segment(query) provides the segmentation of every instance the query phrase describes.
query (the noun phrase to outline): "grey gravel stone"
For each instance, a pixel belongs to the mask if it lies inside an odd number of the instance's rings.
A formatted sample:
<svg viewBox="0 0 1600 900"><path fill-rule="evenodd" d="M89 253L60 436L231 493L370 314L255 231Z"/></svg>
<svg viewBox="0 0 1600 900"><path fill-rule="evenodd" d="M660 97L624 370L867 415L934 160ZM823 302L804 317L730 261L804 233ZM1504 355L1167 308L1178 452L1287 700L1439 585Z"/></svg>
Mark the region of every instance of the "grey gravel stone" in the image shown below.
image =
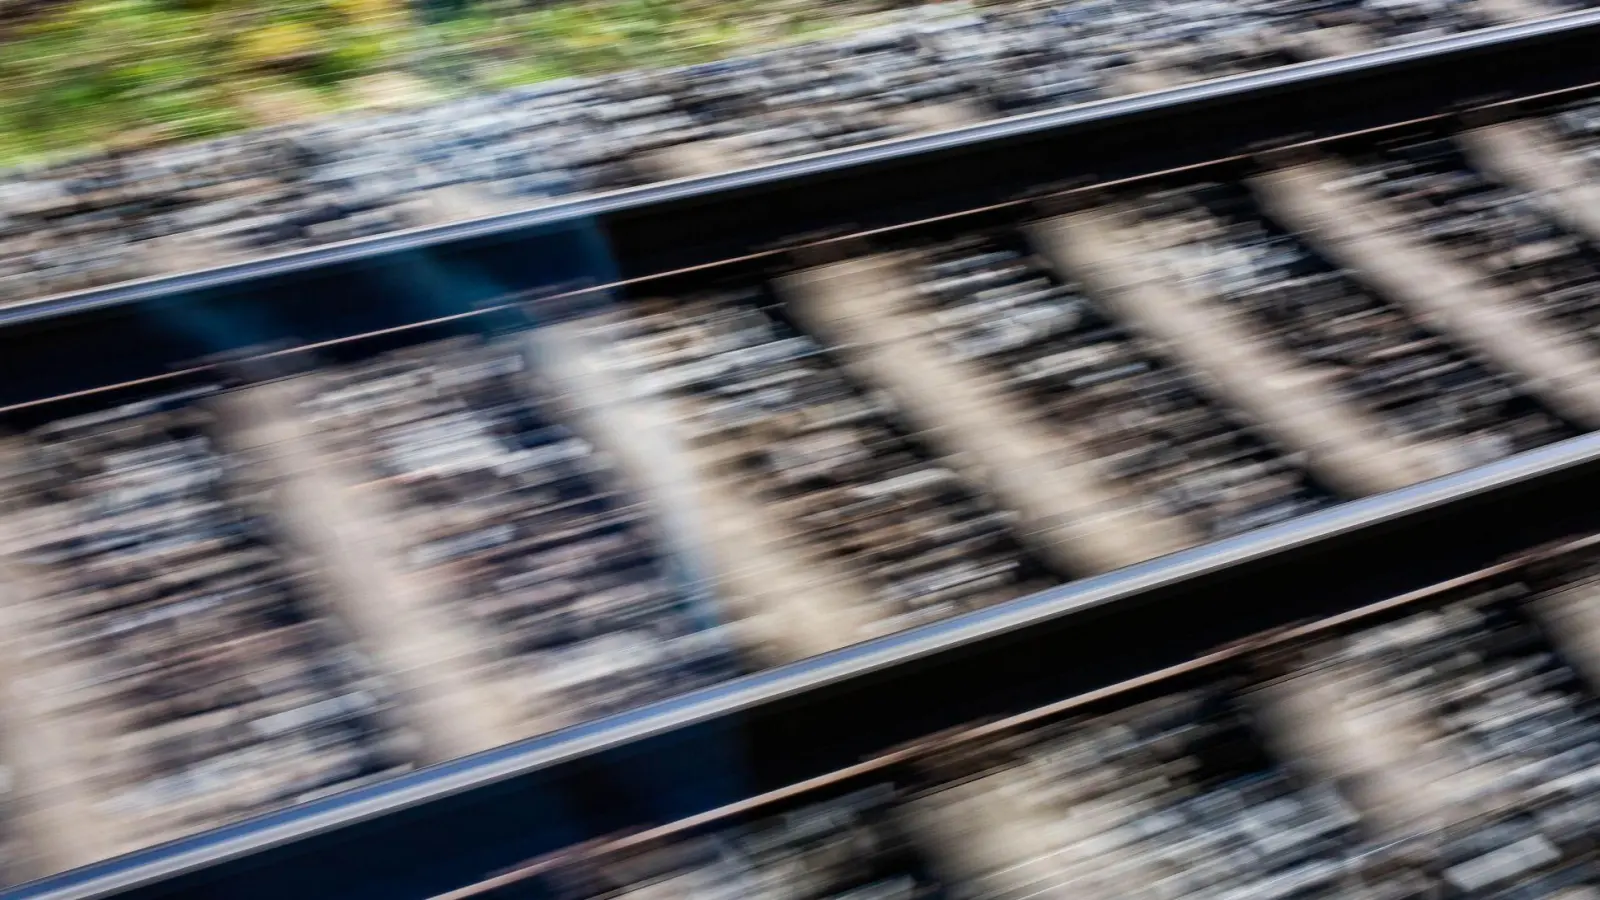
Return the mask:
<svg viewBox="0 0 1600 900"><path fill-rule="evenodd" d="M1233 412L1207 398L1184 372L1167 363L1144 339L1126 330L1095 301L1061 279L1022 246L975 237L922 251L917 272L930 328L953 355L979 362L996 373L1046 420L1083 435L1105 472L1130 484L1141 498L1169 516L1190 517L1215 538L1242 532L1311 511L1326 501L1300 468Z"/></svg>
<svg viewBox="0 0 1600 900"><path fill-rule="evenodd" d="M261 490L240 462L212 444L210 417L191 406L157 409L141 404L44 428L29 434L27 468L6 475L7 495L32 510L18 558L55 592L28 600L42 624L38 652L65 690L51 702L96 741L81 748L95 795L108 815L154 840L218 825L403 770L414 762L415 736L394 723L390 693L340 629L308 602L307 586L276 541L260 510Z"/></svg>
<svg viewBox="0 0 1600 900"><path fill-rule="evenodd" d="M1209 184L1142 197L1135 205L1144 212L1149 256L1168 276L1191 283L1200 293L1253 321L1257 327L1293 352L1302 364L1326 376L1336 392L1383 423L1392 438L1445 443L1454 455L1452 468L1466 469L1568 437L1565 427L1512 384L1506 376L1474 360L1443 335L1424 326L1402 308L1362 288L1351 274L1324 261L1297 237L1278 228L1260 212L1248 190L1239 185Z"/></svg>
<svg viewBox="0 0 1600 900"><path fill-rule="evenodd" d="M1396 143L1360 161L1356 169L1371 191L1394 202L1417 230L1454 255L1487 272L1495 282L1510 287L1543 319L1600 350L1600 249L1559 225L1540 194L1497 181L1471 165L1453 139L1431 139Z"/></svg>
<svg viewBox="0 0 1600 900"><path fill-rule="evenodd" d="M1327 785L1307 785L1262 753L1238 701L1211 688L1160 699L1110 716L1073 722L1032 735L1011 764L1019 802L1039 821L1072 818L1052 849L1069 884L1039 885L1041 896L1060 895L1096 900L1120 897L1303 898L1381 897L1422 899L1430 896L1427 875L1366 842L1354 811Z"/></svg>
<svg viewBox="0 0 1600 900"><path fill-rule="evenodd" d="M515 349L461 342L428 346L338 371L307 405L314 425L351 451L364 469L395 487L412 566L448 584L448 597L484 651L476 672L524 684L530 697L549 690L572 716L586 719L690 691L738 673L728 633L709 620L714 612L691 607L649 529L646 510L625 493L606 460L578 435L563 427L525 387L525 361ZM546 712L533 705L524 714L534 719Z"/></svg>
<svg viewBox="0 0 1600 900"><path fill-rule="evenodd" d="M683 425L695 444L714 448L727 459L731 477L807 543L858 574L879 604L881 618L904 628L1011 597L1033 573L1012 532L1013 515L993 508L955 471L922 450L899 429L900 414L887 397L858 390L820 346L773 316L761 295L728 294L639 309L618 340L639 369L641 389L679 396L695 418Z"/></svg>
<svg viewBox="0 0 1600 900"><path fill-rule="evenodd" d="M572 860L553 876L546 876L552 900L585 900L599 896L640 900L733 900L739 898L806 898L810 900L931 900L948 895L899 820L894 789L882 784L843 797L641 853L623 853Z"/></svg>
<svg viewBox="0 0 1600 900"><path fill-rule="evenodd" d="M1439 752L1459 770L1453 808L1438 810L1445 828L1431 836L1444 881L1470 897L1552 897L1575 884L1600 885L1600 876L1586 860L1600 791L1600 724L1578 677L1503 593L1490 593L1344 638L1307 661L1325 668L1337 682L1351 685L1340 701L1349 709L1329 712L1338 715L1360 714L1363 709L1403 708Z"/></svg>
<svg viewBox="0 0 1600 900"><path fill-rule="evenodd" d="M23 880L22 868L28 856L19 839L16 818L16 805L19 791L10 769L0 763L0 889L13 885Z"/></svg>
<svg viewBox="0 0 1600 900"><path fill-rule="evenodd" d="M1600 100L1588 100L1573 104L1552 117L1552 123L1556 131L1563 138L1567 148L1585 160L1591 171L1600 175Z"/></svg>

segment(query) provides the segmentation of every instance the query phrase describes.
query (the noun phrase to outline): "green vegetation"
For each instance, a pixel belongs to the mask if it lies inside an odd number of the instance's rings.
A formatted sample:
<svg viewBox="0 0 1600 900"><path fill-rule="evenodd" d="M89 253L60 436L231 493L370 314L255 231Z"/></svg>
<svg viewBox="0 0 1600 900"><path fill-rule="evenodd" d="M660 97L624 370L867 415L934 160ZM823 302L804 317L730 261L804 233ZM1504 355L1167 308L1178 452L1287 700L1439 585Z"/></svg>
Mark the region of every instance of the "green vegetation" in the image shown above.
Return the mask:
<svg viewBox="0 0 1600 900"><path fill-rule="evenodd" d="M871 6L821 0L596 0L471 6L451 18L426 24L404 0L0 0L0 165L52 157L93 146L135 146L202 138L374 102L376 84L414 96L508 85L650 65L669 65L714 59L757 45L847 27Z"/></svg>
<svg viewBox="0 0 1600 900"><path fill-rule="evenodd" d="M337 101L337 88L347 80L383 66L386 55L402 49L408 39L406 16L384 0L297 0L294 4L258 5L228 0L73 0L6 27L0 48L0 160L56 154L88 145L155 142L211 136L274 118L314 113Z"/></svg>

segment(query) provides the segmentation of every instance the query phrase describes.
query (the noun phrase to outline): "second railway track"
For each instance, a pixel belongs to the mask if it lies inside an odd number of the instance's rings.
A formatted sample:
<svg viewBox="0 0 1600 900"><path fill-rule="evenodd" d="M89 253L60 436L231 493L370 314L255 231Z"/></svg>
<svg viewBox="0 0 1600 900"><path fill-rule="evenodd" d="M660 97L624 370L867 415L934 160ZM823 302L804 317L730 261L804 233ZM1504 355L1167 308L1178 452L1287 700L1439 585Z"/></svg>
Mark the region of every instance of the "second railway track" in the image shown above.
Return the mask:
<svg viewBox="0 0 1600 900"><path fill-rule="evenodd" d="M1593 644L1596 541L1591 537L1541 549L1415 592L1382 600L1312 624L1273 631L1182 664L1010 717L947 730L829 774L685 820L556 852L436 899L688 896L799 877L783 867L804 860L802 884L819 896L984 897L1144 896L1150 891L1238 891L1240 896L1443 898L1583 896L1600 878L1592 859L1595 672ZM1511 695L1538 707L1507 707Z"/></svg>

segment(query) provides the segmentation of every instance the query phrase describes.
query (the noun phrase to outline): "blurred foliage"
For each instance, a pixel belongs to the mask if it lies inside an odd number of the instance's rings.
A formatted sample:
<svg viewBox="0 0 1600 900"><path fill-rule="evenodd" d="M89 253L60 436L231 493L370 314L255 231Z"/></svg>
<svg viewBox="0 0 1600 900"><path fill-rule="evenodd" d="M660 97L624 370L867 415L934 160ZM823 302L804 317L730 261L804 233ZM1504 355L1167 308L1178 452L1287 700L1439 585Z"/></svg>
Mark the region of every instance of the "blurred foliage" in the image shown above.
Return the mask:
<svg viewBox="0 0 1600 900"><path fill-rule="evenodd" d="M714 59L759 44L805 36L855 20L868 6L827 0L570 0L556 3L489 0L425 17L401 0L0 0L0 164L58 156L88 147L135 146L208 137L249 127L324 113L364 102L363 82L379 76L415 84L419 95L522 83L643 66L670 65Z"/></svg>

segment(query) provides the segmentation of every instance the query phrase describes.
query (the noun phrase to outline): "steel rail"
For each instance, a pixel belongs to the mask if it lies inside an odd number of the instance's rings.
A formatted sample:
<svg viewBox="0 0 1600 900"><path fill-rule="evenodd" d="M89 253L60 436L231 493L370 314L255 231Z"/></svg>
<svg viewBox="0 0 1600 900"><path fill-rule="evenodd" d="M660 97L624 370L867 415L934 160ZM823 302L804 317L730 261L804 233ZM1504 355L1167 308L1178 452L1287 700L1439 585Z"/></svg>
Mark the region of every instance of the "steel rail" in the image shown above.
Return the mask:
<svg viewBox="0 0 1600 900"><path fill-rule="evenodd" d="M598 222L602 227L640 214L697 207L760 191L806 189L846 173L904 166L938 158L960 158L973 149L1013 146L1146 121L1179 111L1221 107L1241 100L1270 98L1294 91L1331 90L1357 76L1413 74L1418 65L1451 65L1480 58L1485 52L1527 50L1530 70L1538 65L1537 51L1552 39L1566 40L1600 37L1600 10L1589 10L1344 56L1231 76L1129 97L1097 101L1055 110L1021 115L935 133L876 143L710 175L676 180L551 203L533 209L353 240L214 268L49 296L0 307L0 327L183 293L225 289L327 267L364 263L400 254L437 251L465 243L511 237L579 222ZM1311 124L1317 110L1303 109L1282 124L1287 133Z"/></svg>
<svg viewBox="0 0 1600 900"><path fill-rule="evenodd" d="M1566 474L1600 478L1600 434L1589 434L1463 473L1343 505L1282 524L926 626L750 676L636 710L430 768L386 782L47 879L0 894L8 900L87 900L114 896L250 856L528 776L798 698L869 681L871 677L1050 623L1076 622L1111 607L1126 607L1249 565L1274 564L1345 538L1466 515L1468 505L1494 507L1513 502L1519 491Z"/></svg>

